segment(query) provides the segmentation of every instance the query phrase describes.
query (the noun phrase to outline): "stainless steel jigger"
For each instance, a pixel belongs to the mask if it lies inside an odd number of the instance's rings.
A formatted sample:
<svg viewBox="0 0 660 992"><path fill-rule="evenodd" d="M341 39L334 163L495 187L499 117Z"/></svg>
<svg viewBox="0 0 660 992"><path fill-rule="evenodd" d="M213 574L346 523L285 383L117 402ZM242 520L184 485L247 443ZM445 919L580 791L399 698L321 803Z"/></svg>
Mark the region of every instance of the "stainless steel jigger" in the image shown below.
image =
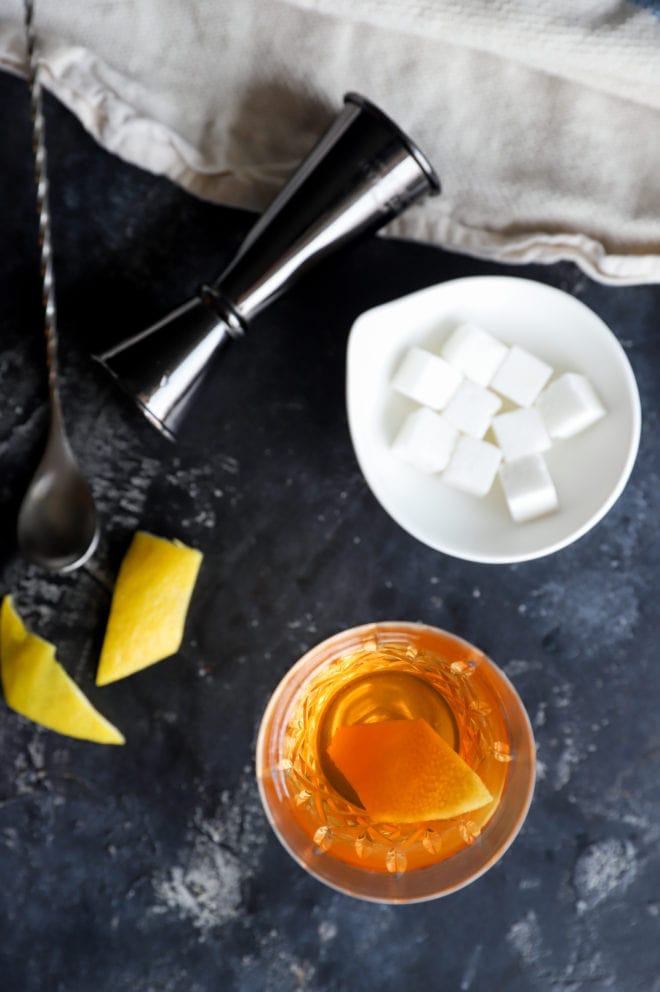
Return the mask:
<svg viewBox="0 0 660 992"><path fill-rule="evenodd" d="M217 280L153 326L95 357L137 402L151 423L163 434L174 441L178 427L190 407L196 388L213 356L231 340L242 337L253 318L321 258L358 236L376 231L426 194L437 194L441 187L435 171L421 151L391 119L361 95L347 93L342 111L247 236L233 261Z"/></svg>

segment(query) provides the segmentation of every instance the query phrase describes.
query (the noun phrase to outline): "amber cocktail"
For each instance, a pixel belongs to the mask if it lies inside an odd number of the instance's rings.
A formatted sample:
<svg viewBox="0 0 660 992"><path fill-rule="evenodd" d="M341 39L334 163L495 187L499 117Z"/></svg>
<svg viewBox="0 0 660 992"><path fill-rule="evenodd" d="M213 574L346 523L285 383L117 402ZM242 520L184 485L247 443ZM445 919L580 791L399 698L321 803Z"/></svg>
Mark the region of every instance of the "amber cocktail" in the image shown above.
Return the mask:
<svg viewBox="0 0 660 992"><path fill-rule="evenodd" d="M378 901L409 902L446 895L478 877L500 858L520 829L530 804L534 779L534 744L530 724L520 699L508 679L479 649L444 631L418 624L394 622L365 625L333 636L310 651L284 676L263 716L257 747L257 773L262 801L275 832L289 853L316 878L350 895Z"/></svg>

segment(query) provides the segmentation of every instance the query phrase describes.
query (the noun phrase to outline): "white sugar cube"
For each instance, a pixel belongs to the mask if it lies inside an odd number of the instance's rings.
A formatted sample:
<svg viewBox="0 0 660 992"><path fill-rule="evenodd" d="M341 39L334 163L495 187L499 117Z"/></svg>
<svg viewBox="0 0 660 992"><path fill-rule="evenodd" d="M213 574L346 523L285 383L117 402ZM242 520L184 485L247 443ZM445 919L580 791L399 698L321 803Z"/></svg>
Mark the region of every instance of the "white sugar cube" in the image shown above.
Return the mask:
<svg viewBox="0 0 660 992"><path fill-rule="evenodd" d="M392 380L392 385L396 390L421 404L436 410L442 409L461 383L461 376L451 365L442 358L418 347L413 347L407 351Z"/></svg>
<svg viewBox="0 0 660 992"><path fill-rule="evenodd" d="M548 385L538 398L535 405L541 415L549 434L552 438L565 439L576 435L603 417L606 412L589 380L583 375L576 373L565 373Z"/></svg>
<svg viewBox="0 0 660 992"><path fill-rule="evenodd" d="M440 415L425 407L421 407L409 414L400 429L393 443L393 450L398 457L419 470L428 473L440 472L446 467L458 436L457 430Z"/></svg>
<svg viewBox="0 0 660 992"><path fill-rule="evenodd" d="M541 516L556 510L559 505L556 490L545 461L541 455L536 454L511 462L502 464L499 474L509 510L514 522L524 522Z"/></svg>
<svg viewBox="0 0 660 992"><path fill-rule="evenodd" d="M465 323L458 326L443 346L442 355L452 366L476 384L487 387L496 371L505 358L508 349L504 344L487 332L473 324Z"/></svg>
<svg viewBox="0 0 660 992"><path fill-rule="evenodd" d="M544 362L520 347L513 345L492 379L491 388L500 393L520 406L527 407L533 403L547 382L553 371L551 367Z"/></svg>
<svg viewBox="0 0 660 992"><path fill-rule="evenodd" d="M501 452L495 445L471 437L461 436L458 441L451 456L449 463L443 474L443 479L448 485L477 496L485 496L490 490L502 458Z"/></svg>
<svg viewBox="0 0 660 992"><path fill-rule="evenodd" d="M535 409L520 408L497 416L492 421L493 432L506 461L511 461L534 454L539 454L549 449L552 443L539 412Z"/></svg>
<svg viewBox="0 0 660 992"><path fill-rule="evenodd" d="M494 416L502 405L501 399L489 390L465 379L459 386L453 397L449 401L444 411L444 417L458 429L473 438L480 439L486 432Z"/></svg>

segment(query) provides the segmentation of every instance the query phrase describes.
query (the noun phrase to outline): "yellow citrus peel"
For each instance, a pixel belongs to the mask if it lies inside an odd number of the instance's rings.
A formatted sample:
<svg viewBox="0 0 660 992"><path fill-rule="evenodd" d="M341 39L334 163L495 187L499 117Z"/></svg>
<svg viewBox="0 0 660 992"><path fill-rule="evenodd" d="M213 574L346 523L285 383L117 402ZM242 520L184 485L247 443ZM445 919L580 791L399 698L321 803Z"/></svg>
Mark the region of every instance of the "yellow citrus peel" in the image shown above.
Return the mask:
<svg viewBox="0 0 660 992"><path fill-rule="evenodd" d="M188 608L203 556L200 552L175 541L169 541L144 532L137 531L121 565L112 599L111 608L96 678L97 685L104 685L132 674L176 653L181 645Z"/></svg>
<svg viewBox="0 0 660 992"><path fill-rule="evenodd" d="M68 736L105 744L124 744L125 740L122 734L97 711L55 658L55 646L28 630L14 608L11 596L4 596L0 613L0 668L3 692L8 706L20 714L47 728Z"/></svg>
<svg viewBox="0 0 660 992"><path fill-rule="evenodd" d="M327 751L331 759L358 795L368 814L377 822L408 823L452 818L479 808L492 801L492 796L479 777L440 735L423 718L348 725L338 728Z"/></svg>

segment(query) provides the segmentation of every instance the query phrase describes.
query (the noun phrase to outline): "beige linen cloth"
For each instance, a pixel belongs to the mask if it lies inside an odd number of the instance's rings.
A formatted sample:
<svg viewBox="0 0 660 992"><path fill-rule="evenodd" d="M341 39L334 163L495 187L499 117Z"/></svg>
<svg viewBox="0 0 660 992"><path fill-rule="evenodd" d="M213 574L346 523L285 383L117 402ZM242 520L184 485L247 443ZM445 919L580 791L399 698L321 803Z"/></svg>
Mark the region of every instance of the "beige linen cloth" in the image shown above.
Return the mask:
<svg viewBox="0 0 660 992"><path fill-rule="evenodd" d="M259 209L265 206L338 109L344 91L358 90L386 109L420 144L440 173L444 193L391 224L390 232L503 262L573 260L597 279L618 284L660 281L660 3L608 0L260 0L36 0L36 21L45 83L105 148L210 200ZM22 0L0 0L0 67L20 73L23 59Z"/></svg>

